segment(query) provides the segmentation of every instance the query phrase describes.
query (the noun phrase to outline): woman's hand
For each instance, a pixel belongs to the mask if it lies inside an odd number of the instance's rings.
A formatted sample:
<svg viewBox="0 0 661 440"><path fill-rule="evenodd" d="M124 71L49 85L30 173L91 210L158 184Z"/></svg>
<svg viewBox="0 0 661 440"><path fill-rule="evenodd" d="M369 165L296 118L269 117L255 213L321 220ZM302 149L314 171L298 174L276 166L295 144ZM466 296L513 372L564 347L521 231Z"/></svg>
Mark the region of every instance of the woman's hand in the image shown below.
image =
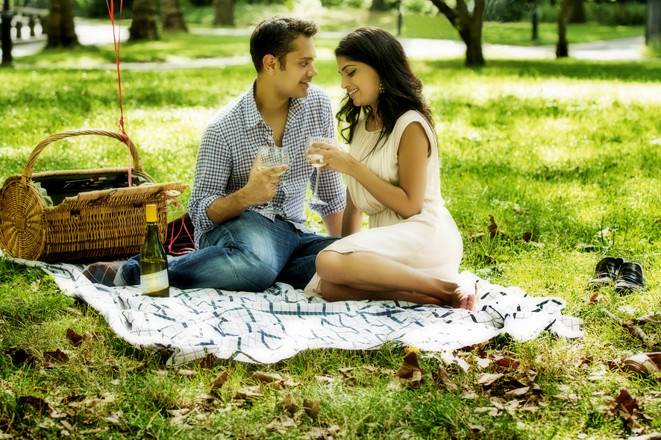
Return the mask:
<svg viewBox="0 0 661 440"><path fill-rule="evenodd" d="M349 154L334 146L323 144L313 144L309 149L307 153L308 155L313 154L321 154L324 158L324 165L323 169L331 169L346 174L351 175L358 164L355 158Z"/></svg>

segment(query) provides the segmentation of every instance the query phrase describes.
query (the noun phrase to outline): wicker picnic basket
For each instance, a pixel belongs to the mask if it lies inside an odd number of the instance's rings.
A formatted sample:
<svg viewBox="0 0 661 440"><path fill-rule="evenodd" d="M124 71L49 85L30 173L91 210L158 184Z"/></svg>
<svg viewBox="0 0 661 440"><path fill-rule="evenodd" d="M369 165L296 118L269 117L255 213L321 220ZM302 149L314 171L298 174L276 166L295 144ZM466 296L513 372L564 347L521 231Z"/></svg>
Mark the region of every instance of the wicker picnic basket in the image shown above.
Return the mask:
<svg viewBox="0 0 661 440"><path fill-rule="evenodd" d="M160 236L164 240L167 223L167 199L177 197L186 186L181 183L153 183L153 179L143 171L137 150L129 138L123 134L102 130L90 129L67 131L55 134L44 139L34 148L21 175L9 177L0 191L0 246L6 254L17 258L46 261L75 262L122 258L139 253L145 236L145 223L144 204L155 203L158 207ZM62 139L86 135L99 135L116 139L127 146L132 159L132 186L128 186L128 168L103 168L91 170L55 171L33 174L33 169L38 156L49 144ZM43 197L44 187L48 187L48 197ZM85 188L103 188L89 191ZM51 197L53 205L49 206Z"/></svg>

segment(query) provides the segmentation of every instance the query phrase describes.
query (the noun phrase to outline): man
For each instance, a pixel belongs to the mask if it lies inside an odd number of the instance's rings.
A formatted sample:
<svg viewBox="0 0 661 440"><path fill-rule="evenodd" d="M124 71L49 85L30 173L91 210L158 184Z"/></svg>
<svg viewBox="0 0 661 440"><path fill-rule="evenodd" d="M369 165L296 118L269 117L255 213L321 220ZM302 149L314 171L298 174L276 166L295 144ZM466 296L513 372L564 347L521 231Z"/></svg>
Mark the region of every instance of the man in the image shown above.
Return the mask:
<svg viewBox="0 0 661 440"><path fill-rule="evenodd" d="M194 224L197 249L192 253L169 260L170 285L182 288L208 287L239 291L263 291L278 280L302 289L315 272L315 255L336 239L309 233L305 228L304 201L307 183L317 171L307 163L304 156L306 139L311 136L334 137L334 123L329 98L320 90L309 85L316 72L314 67L315 51L312 40L317 31L316 25L310 21L291 18L271 18L260 23L251 36L250 53L258 75L249 91L225 108L206 130L199 148L194 186L189 204L189 212ZM320 174L319 196L327 205L313 207L320 213L331 236L340 236L342 212L345 206L345 191L338 173L325 171ZM138 256L123 263L98 263L88 266L84 272L92 281L109 285L131 285L140 283L140 269ZM289 165L264 169L254 165L257 152L262 145L273 145L289 151ZM282 205L284 215L275 215L264 210L263 205L272 200Z"/></svg>

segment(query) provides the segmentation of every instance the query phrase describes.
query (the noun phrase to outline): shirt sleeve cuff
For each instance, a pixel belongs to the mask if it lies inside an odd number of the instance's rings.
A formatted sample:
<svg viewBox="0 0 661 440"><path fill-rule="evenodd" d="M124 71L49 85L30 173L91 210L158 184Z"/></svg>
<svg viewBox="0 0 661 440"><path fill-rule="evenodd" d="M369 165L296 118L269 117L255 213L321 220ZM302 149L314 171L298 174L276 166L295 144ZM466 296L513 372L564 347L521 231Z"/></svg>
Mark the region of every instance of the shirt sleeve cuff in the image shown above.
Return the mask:
<svg viewBox="0 0 661 440"><path fill-rule="evenodd" d="M208 208L219 196L215 195L211 195L203 198L198 201L197 204L195 223L195 227L202 233L206 232L212 229L216 225L209 217L207 212Z"/></svg>

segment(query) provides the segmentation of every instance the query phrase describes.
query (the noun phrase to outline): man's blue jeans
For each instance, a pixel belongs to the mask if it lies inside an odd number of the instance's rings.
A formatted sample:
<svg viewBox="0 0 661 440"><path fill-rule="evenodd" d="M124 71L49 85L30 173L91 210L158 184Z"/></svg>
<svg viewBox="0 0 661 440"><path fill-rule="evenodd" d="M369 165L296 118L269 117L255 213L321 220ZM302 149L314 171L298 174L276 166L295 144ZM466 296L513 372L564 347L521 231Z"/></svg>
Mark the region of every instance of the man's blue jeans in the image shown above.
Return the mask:
<svg viewBox="0 0 661 440"><path fill-rule="evenodd" d="M246 211L240 216L215 227L201 237L198 249L189 254L169 259L169 279L172 286L183 288L201 288L206 287L237 291L263 291L279 281L289 284L296 288L304 288L315 272L315 258L318 253L337 239L299 231L290 222L277 218L273 221L253 211ZM127 285L135 285L140 283L139 255L130 259L122 266L121 274Z"/></svg>

